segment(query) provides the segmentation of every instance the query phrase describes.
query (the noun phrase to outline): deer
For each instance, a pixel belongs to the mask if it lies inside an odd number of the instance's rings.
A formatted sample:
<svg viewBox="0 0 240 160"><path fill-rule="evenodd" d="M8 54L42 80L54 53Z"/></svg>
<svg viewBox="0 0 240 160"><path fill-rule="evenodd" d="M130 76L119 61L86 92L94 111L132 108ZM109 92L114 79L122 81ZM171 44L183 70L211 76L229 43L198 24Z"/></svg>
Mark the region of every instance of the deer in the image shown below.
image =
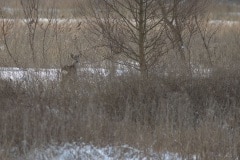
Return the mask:
<svg viewBox="0 0 240 160"><path fill-rule="evenodd" d="M73 60L72 64L63 66L61 69L61 87L66 91L72 91L73 88L74 90L74 86L76 83L78 78L77 74L77 70L79 62L79 57L81 56L77 55L71 54L71 57Z"/></svg>

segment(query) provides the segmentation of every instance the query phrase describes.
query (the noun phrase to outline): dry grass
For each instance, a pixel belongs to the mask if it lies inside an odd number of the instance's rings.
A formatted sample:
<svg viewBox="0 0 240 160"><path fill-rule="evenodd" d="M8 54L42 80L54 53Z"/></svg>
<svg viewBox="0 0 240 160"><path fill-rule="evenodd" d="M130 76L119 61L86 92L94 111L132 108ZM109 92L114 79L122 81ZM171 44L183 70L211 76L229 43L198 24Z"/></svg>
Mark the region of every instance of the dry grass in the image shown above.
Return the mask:
<svg viewBox="0 0 240 160"><path fill-rule="evenodd" d="M135 76L125 77L116 77L116 79L107 79L99 77L90 78L86 76L74 84L75 91L67 92L63 91L54 84L49 84L48 88L41 85L32 85L36 82L29 83L27 89L11 82L2 81L5 87L1 87L1 93L5 93L1 97L1 143L4 150L3 155L9 153L13 147L18 147L18 154L25 154L29 149L54 142L59 143L78 141L81 137L84 141L94 143L98 145L117 144L125 143L145 149L151 147L157 151L162 151L166 150L176 152L185 157L192 155L198 155L200 159L235 159L237 155L237 151L239 131L239 99L238 97L240 89L237 80L239 78L234 75L227 77L218 76L204 79L197 79L189 81L182 81L154 76L147 82L143 82Z"/></svg>
<svg viewBox="0 0 240 160"><path fill-rule="evenodd" d="M239 11L239 7L240 9L239 3L236 3L236 5L232 4L231 2L229 3L222 2L222 3L213 2L211 6L210 5L210 10L212 14L212 18L214 19L221 20L239 20L239 15L233 14L231 13L238 13Z"/></svg>
<svg viewBox="0 0 240 160"><path fill-rule="evenodd" d="M15 159L14 154L26 154L29 150L39 146L51 143L60 143L77 141L81 138L86 142L91 142L98 145L117 144L125 143L145 149L151 147L156 151L170 151L177 152L183 157L188 158L193 154L204 160L218 159L231 160L240 156L239 146L240 106L239 55L239 43L240 37L238 26L223 26L216 34L210 44L210 48L213 64L213 74L209 77L192 78L179 76L177 62L172 51L162 59L150 75L148 81L143 81L135 72L120 76L103 77L99 75L81 74L78 80L70 86L71 90L65 91L59 83L49 81L47 85L37 79L33 81L26 79L27 86L22 83L17 83L12 81L0 80L0 159ZM99 63L101 55L106 54L104 49L100 51L93 48L85 38L88 33L82 27L79 31L77 24L56 24L52 23L48 29L46 24L38 24L35 37L34 46L37 62L33 63L28 37L28 31L26 25L12 24L7 33L7 43L11 52L18 63L18 67L58 68L70 62L70 53L82 53L81 66L98 66L111 69L111 65L104 63ZM200 65L207 66L207 58L199 38L195 38L192 43L191 54L191 62ZM0 51L0 66L16 67L5 48ZM158 73L167 70L174 71L168 77ZM1 43L4 44L3 33L1 33ZM44 35L44 27L48 33Z"/></svg>

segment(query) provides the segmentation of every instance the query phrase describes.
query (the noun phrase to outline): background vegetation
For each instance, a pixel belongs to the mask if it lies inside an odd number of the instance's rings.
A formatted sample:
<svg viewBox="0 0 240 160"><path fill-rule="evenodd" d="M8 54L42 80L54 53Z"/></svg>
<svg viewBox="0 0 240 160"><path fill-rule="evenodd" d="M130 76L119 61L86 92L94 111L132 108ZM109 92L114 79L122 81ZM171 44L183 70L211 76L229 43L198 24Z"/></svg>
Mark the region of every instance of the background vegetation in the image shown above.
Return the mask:
<svg viewBox="0 0 240 160"><path fill-rule="evenodd" d="M76 8L72 9L77 4L64 1L50 5L48 12L38 12L42 9L36 0L33 6L28 6L29 3L16 3L12 2L7 5L12 6L16 5L20 10L11 14L3 9L2 18L25 18L30 20L24 23L20 20L1 19L0 64L3 67L36 68L52 68L59 69L72 63L71 54L80 55L79 68L91 68L95 70L95 74L78 70L78 78L66 83L62 79L63 73L57 72L60 80L50 80L43 81L37 78L31 78L27 77L21 81L7 80L1 79L0 86L0 159L16 159L21 155L25 155L32 149L51 143L61 143L78 141L82 140L88 143L93 143L97 145L110 145L127 144L145 149L150 148L158 152L165 151L177 152L184 158L188 159L193 155L197 155L199 159L225 159L240 159L240 101L239 44L240 40L239 23L214 23L210 20L226 19L221 15L226 15L227 20L238 20L238 16L229 17L229 12L239 11L237 6L220 3L208 14L204 15L199 24L198 32L194 32L194 36L191 40L191 44L186 53L190 53L187 63L191 74L183 74L182 63L176 55L177 50L173 48L159 58L149 72L147 78L142 78L141 74L130 65L121 65L120 69L128 71L123 74L119 74L119 62L130 60L123 57L105 58L109 53L109 48L99 46L101 39L93 34L95 24L101 25L102 23L87 24L80 21L71 21L74 17L85 19L87 15L82 15ZM98 68L109 69L112 73L105 77L99 72ZM63 21L56 21L61 17L66 19ZM48 21L40 21L44 16ZM81 4L87 3L81 0ZM52 8L58 8L59 12ZM219 10L225 12L220 14Z"/></svg>

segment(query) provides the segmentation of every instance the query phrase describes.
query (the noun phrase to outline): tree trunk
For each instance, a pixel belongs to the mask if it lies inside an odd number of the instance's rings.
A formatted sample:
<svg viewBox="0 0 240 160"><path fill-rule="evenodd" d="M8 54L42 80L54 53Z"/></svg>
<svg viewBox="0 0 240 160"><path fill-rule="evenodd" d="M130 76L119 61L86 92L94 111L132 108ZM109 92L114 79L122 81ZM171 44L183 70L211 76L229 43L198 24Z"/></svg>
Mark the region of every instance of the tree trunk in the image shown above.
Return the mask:
<svg viewBox="0 0 240 160"><path fill-rule="evenodd" d="M139 64L141 75L142 77L146 78L148 75L148 71L145 52L144 46L145 34L145 26L146 26L145 24L146 22L144 18L145 13L144 8L144 1L142 0L140 0L139 7L139 24L138 28L139 36L138 49L139 47Z"/></svg>

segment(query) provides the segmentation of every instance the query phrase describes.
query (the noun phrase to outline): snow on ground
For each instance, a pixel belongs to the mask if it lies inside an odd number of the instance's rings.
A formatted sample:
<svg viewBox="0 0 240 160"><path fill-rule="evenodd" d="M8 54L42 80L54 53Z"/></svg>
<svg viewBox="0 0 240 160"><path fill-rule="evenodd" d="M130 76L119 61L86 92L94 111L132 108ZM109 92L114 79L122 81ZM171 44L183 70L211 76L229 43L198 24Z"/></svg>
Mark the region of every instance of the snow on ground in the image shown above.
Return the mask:
<svg viewBox="0 0 240 160"><path fill-rule="evenodd" d="M184 160L176 153L167 152L163 153L158 153L154 152L150 149L147 151L140 150L129 146L128 145L116 146L97 147L93 145L89 144L81 143L80 144L74 143L67 143L61 146L49 146L44 148L32 150L33 151L29 152L25 158L27 160L116 160L120 159L125 160ZM191 156L193 160L196 159L195 156Z"/></svg>
<svg viewBox="0 0 240 160"><path fill-rule="evenodd" d="M28 69L12 68L3 67L1 68L0 69L0 78L5 80L18 81L31 80L35 80L48 81L48 80L52 81L59 80L61 71L60 69L42 69L26 68ZM81 73L90 74L97 74L103 76L107 76L109 73L109 71L105 69L101 68L80 68L78 71L79 76ZM119 72L117 69L117 75L121 75L122 73L123 72L119 70Z"/></svg>
<svg viewBox="0 0 240 160"><path fill-rule="evenodd" d="M230 12L227 14L234 16L240 16L240 12Z"/></svg>
<svg viewBox="0 0 240 160"><path fill-rule="evenodd" d="M54 18L50 19L46 18L38 18L38 23L42 24L46 24L50 23L55 24L71 24L88 23L90 21L95 21L94 19L90 19L86 20L87 19L71 18ZM240 23L239 21L223 20L211 20L210 19L209 24L220 25L226 25L230 26L235 25ZM4 18L0 18L0 23L7 22L16 22L22 24L30 23L33 20L31 19L25 19L17 18L19 19L9 18L10 19ZM230 12L229 15L234 15L239 16L240 14L240 12ZM133 24L136 23L135 20L130 20Z"/></svg>
<svg viewBox="0 0 240 160"><path fill-rule="evenodd" d="M0 79L6 80L17 81L39 81L43 82L54 81L59 81L61 78L61 69L42 69L26 68L28 69L14 68L16 67L10 68L4 67L0 67ZM80 78L82 74L83 75L97 75L105 77L109 75L110 71L106 69L102 68L93 68L89 67L87 68L80 68L76 71ZM192 66L192 71L193 77L198 77L198 76L202 77L206 77L210 76L211 72L212 72L211 69L205 68L202 66ZM129 72L125 69L121 69L121 68L116 70L116 76L120 76ZM167 75L167 74L168 73L164 74Z"/></svg>
<svg viewBox="0 0 240 160"><path fill-rule="evenodd" d="M40 80L57 80L59 74L58 74L60 70L58 69L37 69L31 68L23 69L12 67L14 68L2 67L0 69L0 78L5 80L18 81L31 80L35 79Z"/></svg>
<svg viewBox="0 0 240 160"><path fill-rule="evenodd" d="M210 19L209 24L214 25L224 25L228 26L239 25L240 23L239 21L235 21L221 20L211 20Z"/></svg>

